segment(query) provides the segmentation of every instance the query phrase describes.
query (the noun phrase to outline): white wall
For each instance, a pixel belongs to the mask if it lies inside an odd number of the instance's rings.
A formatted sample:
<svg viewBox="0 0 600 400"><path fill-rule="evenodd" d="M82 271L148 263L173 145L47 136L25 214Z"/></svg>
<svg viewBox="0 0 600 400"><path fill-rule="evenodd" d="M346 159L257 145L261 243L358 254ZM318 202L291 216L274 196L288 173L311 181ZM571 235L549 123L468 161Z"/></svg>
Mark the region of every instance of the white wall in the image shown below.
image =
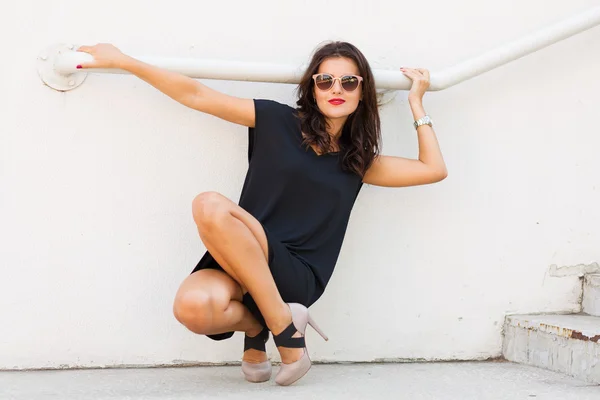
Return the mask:
<svg viewBox="0 0 600 400"><path fill-rule="evenodd" d="M237 201L246 169L247 130L183 107L133 76L91 74L79 89L62 94L43 85L36 72L36 54L54 43L92 44L110 41L129 54L262 61L301 65L321 40L346 39L361 48L375 68L422 67L437 71L596 5L593 0L422 1L418 2L310 1L197 2L177 0L150 6L147 1L62 2L12 1L0 19L4 41L0 80L0 368L133 365L239 361L243 335L219 344L189 332L170 314L175 291L205 251L191 216L191 201L199 192L216 190ZM425 95L425 107L434 120L450 176L437 185L399 189L364 187L355 207L336 271L326 293L314 307L314 314L331 339L326 343L309 333L309 349L314 360L481 359L500 355L502 318L509 312L578 311L580 284L576 277L552 278L548 267L600 261L600 176L598 115L600 86L600 28L595 28L448 90ZM382 110L384 154L417 157L417 141L404 91ZM210 86L239 96L271 98L292 104L293 85L205 81Z"/></svg>

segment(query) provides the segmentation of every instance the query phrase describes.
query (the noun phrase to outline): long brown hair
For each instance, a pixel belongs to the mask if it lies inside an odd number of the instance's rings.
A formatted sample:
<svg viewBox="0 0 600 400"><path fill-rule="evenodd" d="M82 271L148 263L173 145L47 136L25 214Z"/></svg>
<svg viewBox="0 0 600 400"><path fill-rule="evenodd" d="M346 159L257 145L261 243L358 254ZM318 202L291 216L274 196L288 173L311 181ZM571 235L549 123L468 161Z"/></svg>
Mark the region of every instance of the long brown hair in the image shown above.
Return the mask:
<svg viewBox="0 0 600 400"><path fill-rule="evenodd" d="M343 170L354 172L362 178L380 151L381 136L377 94L373 74L368 62L363 54L353 45L346 42L335 41L324 44L316 50L297 88L298 98L297 103L302 132L306 135L303 144L316 146L320 153L328 152L331 147L331 139L326 130L326 119L319 109L314 98L313 89L314 82L312 76L317 73L321 63L330 57L343 57L353 60L358 67L359 73L363 78L362 99L354 112L349 115L342 129L342 133L339 139L339 148Z"/></svg>

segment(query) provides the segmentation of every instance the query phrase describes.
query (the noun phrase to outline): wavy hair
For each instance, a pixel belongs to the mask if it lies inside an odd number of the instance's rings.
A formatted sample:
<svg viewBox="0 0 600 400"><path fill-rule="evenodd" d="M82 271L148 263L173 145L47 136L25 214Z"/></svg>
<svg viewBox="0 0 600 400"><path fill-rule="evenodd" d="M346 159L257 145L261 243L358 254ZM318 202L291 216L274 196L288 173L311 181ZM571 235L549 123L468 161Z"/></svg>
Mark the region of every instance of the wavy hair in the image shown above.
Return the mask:
<svg viewBox="0 0 600 400"><path fill-rule="evenodd" d="M305 135L303 142L306 146L315 145L321 154L327 152L331 149L331 138L326 129L327 125L326 119L317 106L313 91L314 82L312 76L318 72L320 64L330 57L343 57L353 60L359 68L359 75L363 77L362 88L362 99L353 113L349 115L343 126L338 145L343 169L357 174L362 178L380 152L381 136L377 94L373 75L369 64L364 55L353 45L346 42L335 41L327 43L316 49L297 89L298 99L296 103L302 131Z"/></svg>

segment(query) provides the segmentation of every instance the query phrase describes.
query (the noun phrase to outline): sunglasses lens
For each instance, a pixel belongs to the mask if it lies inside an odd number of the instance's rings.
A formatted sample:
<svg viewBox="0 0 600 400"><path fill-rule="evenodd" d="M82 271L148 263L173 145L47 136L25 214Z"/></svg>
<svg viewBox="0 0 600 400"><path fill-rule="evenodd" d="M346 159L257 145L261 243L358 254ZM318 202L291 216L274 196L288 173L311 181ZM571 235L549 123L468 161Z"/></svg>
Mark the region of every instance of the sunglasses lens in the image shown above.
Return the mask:
<svg viewBox="0 0 600 400"><path fill-rule="evenodd" d="M345 76L341 78L341 84L344 90L349 92L352 91L356 90L359 84L359 80L357 77L353 76Z"/></svg>
<svg viewBox="0 0 600 400"><path fill-rule="evenodd" d="M316 86L321 90L325 91L330 89L333 83L333 77L330 75L324 74L320 74L322 75L317 76L315 80Z"/></svg>

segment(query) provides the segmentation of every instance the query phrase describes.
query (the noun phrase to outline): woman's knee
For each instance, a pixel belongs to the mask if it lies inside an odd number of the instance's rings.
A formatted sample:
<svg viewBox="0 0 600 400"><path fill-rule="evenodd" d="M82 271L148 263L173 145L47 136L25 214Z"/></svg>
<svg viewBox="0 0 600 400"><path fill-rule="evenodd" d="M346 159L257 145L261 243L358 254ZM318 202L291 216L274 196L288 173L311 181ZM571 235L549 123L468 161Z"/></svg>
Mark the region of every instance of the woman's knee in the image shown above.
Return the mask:
<svg viewBox="0 0 600 400"><path fill-rule="evenodd" d="M176 297L173 306L173 312L176 319L190 330L199 334L206 334L211 332L214 321L218 319L218 313L225 309L218 304L221 302L209 293L201 291L195 290L179 293Z"/></svg>
<svg viewBox="0 0 600 400"><path fill-rule="evenodd" d="M195 197L192 203L192 211L194 219L199 228L212 229L219 226L220 221L225 217L230 216L229 211L230 208L228 199L222 195L216 192L204 192Z"/></svg>

